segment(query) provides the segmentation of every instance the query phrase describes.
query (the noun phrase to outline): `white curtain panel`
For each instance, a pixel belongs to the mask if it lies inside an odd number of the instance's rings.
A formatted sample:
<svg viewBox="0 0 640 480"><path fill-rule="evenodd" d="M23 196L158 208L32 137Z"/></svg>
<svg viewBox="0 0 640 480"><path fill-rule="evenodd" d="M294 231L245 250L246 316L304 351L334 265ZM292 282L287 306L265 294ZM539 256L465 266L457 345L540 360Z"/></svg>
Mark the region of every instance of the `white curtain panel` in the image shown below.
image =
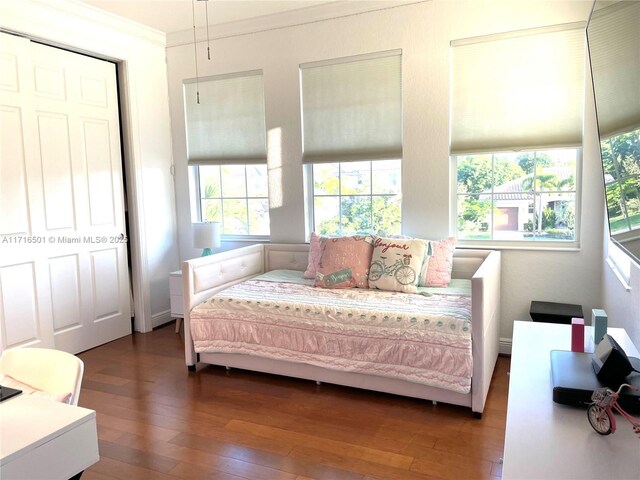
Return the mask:
<svg viewBox="0 0 640 480"><path fill-rule="evenodd" d="M311 63L301 65L303 142L303 163L337 162L386 159L398 159L402 157L402 81L401 50Z"/></svg>
<svg viewBox="0 0 640 480"><path fill-rule="evenodd" d="M210 165L236 163L248 164L253 163L266 163L266 143L263 77L261 70L202 78L197 81L193 79L184 81L184 94L187 136L188 162L193 165ZM197 103L197 93L199 89L200 104Z"/></svg>
<svg viewBox="0 0 640 480"><path fill-rule="evenodd" d="M452 41L451 101L451 154L463 154L557 147L579 146L582 142L585 58L585 24L581 22L537 29Z"/></svg>
<svg viewBox="0 0 640 480"><path fill-rule="evenodd" d="M592 67L594 87L596 94L600 134L603 139L640 128L640 1L623 1L594 12L587 30Z"/></svg>

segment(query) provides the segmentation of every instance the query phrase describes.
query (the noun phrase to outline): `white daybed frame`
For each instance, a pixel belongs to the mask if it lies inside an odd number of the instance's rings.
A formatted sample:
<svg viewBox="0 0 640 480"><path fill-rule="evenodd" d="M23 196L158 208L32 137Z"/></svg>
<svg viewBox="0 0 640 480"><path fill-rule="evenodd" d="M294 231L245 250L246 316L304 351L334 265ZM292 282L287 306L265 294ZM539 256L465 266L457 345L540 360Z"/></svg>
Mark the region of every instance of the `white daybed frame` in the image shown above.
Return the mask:
<svg viewBox="0 0 640 480"><path fill-rule="evenodd" d="M464 278L472 280L472 338L473 374L470 393L463 394L392 378L357 373L341 372L306 364L281 361L241 354L195 352L190 330L190 313L193 308L214 294L231 286L260 274L277 269L306 270L309 244L257 244L183 262L182 270L184 301L184 321L185 359L189 370L194 371L197 362L264 372L408 396L470 407L476 417L481 417L499 349L500 295L501 256L499 251L481 250L455 250L452 278Z"/></svg>

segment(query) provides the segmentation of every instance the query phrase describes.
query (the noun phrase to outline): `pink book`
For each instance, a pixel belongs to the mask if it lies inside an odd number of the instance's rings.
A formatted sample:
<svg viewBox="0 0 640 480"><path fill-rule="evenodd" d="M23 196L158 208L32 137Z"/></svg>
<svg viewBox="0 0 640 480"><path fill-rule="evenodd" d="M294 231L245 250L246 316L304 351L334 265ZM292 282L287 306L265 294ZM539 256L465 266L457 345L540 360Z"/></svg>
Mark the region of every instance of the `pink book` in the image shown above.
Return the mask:
<svg viewBox="0 0 640 480"><path fill-rule="evenodd" d="M584 318L572 318L571 333L571 350L574 352L584 352Z"/></svg>

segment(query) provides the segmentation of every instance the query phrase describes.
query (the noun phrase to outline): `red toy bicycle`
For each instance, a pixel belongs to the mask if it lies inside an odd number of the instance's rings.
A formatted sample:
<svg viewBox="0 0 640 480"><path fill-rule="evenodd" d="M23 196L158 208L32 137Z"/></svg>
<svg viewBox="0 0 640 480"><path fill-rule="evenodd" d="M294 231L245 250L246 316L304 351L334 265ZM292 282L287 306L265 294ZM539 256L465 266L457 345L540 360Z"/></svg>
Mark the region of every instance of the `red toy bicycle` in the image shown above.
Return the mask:
<svg viewBox="0 0 640 480"><path fill-rule="evenodd" d="M609 388L599 388L594 391L591 398L593 402L589 407L587 413L590 424L596 432L602 435L608 435L616 431L616 420L612 410L617 411L627 420L632 424L633 431L640 437L640 419L633 417L622 408L618 402L621 390L626 387L633 390L640 391L640 388L627 384L621 384L617 391L614 391Z"/></svg>

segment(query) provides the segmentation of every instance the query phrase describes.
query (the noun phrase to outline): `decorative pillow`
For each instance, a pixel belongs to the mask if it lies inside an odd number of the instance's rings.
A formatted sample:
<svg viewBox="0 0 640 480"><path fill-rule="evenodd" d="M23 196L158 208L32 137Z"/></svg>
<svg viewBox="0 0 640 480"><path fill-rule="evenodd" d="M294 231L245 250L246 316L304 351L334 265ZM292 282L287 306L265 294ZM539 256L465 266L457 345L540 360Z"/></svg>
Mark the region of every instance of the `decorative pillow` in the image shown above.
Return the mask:
<svg viewBox="0 0 640 480"><path fill-rule="evenodd" d="M450 237L439 241L429 241L429 246L428 251L429 257L420 280L419 286L440 287L445 287L449 285L451 278L453 259L453 255L455 248L456 238Z"/></svg>
<svg viewBox="0 0 640 480"><path fill-rule="evenodd" d="M321 251L320 250L320 241L322 237L317 234L314 231L311 235L307 269L305 271L302 278L311 279L315 279L319 264Z"/></svg>
<svg viewBox="0 0 640 480"><path fill-rule="evenodd" d="M427 242L419 239L401 239L385 237L376 237L374 241L374 247L369 274L369 284L370 288L411 293L417 292L417 285L427 246Z"/></svg>
<svg viewBox="0 0 640 480"><path fill-rule="evenodd" d="M321 255L315 282L315 286L327 288L346 288L351 287L368 288L368 273L373 247L373 236L350 236L349 237L327 238L322 238L320 242Z"/></svg>

